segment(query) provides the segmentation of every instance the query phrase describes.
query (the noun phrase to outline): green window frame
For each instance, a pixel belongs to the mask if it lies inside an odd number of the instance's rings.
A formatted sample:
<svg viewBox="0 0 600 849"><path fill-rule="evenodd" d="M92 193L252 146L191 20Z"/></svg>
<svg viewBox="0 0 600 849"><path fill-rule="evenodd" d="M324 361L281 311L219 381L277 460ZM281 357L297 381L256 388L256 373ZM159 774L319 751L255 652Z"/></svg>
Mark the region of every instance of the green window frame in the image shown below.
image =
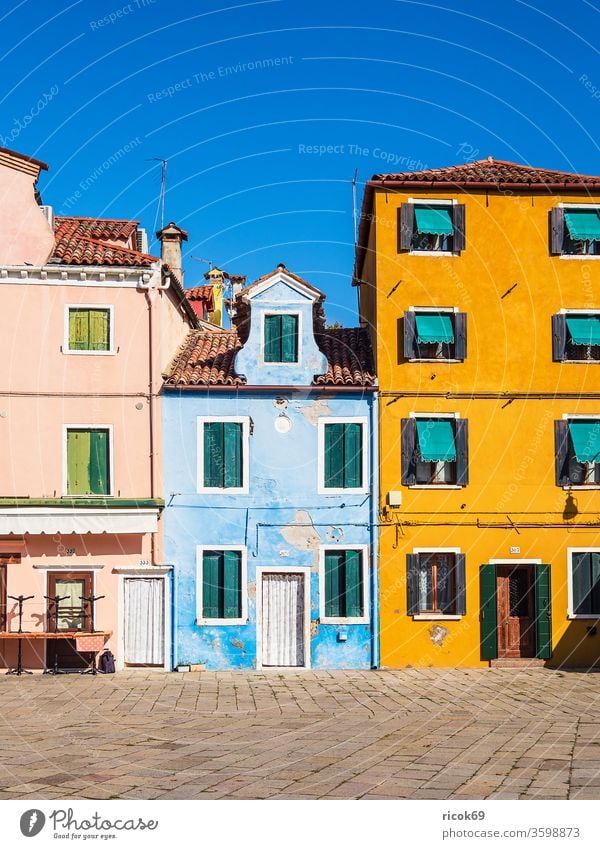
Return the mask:
<svg viewBox="0 0 600 849"><path fill-rule="evenodd" d="M111 352L111 335L112 311L110 307L84 307L74 306L68 308L68 352Z"/></svg>
<svg viewBox="0 0 600 849"><path fill-rule="evenodd" d="M202 434L203 472L200 486L205 489L242 489L244 485L244 423L240 421L204 421Z"/></svg>
<svg viewBox="0 0 600 849"><path fill-rule="evenodd" d="M324 618L337 620L356 619L364 620L366 616L364 565L364 550L360 548L332 548L324 550L323 557L324 581L323 591L324 595L323 604Z"/></svg>
<svg viewBox="0 0 600 849"><path fill-rule="evenodd" d="M334 489L362 489L365 484L364 453L363 444L364 432L363 434L364 422L323 422L323 486L325 490Z"/></svg>
<svg viewBox="0 0 600 849"><path fill-rule="evenodd" d="M295 314L266 314L264 318L264 363L285 363L292 364L298 362L299 315Z"/></svg>
<svg viewBox="0 0 600 849"><path fill-rule="evenodd" d="M67 478L67 495L84 496L111 495L110 444L110 430L106 428L67 428L66 432Z"/></svg>
<svg viewBox="0 0 600 849"><path fill-rule="evenodd" d="M205 549L202 553L201 578L202 598L200 618L204 620L241 620L243 615L242 575L242 551L230 549Z"/></svg>
<svg viewBox="0 0 600 849"><path fill-rule="evenodd" d="M600 551L572 551L571 556L571 574L572 612L573 616L595 616L600 618Z"/></svg>

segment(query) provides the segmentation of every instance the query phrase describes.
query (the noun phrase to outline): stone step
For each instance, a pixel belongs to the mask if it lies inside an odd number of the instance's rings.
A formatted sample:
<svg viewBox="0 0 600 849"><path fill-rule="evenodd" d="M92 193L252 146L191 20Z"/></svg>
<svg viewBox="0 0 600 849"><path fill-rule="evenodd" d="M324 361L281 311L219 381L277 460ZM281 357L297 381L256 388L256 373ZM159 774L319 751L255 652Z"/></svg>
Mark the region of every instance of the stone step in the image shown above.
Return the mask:
<svg viewBox="0 0 600 849"><path fill-rule="evenodd" d="M545 660L537 658L498 658L490 661L490 668L508 668L512 669L535 668L545 667Z"/></svg>

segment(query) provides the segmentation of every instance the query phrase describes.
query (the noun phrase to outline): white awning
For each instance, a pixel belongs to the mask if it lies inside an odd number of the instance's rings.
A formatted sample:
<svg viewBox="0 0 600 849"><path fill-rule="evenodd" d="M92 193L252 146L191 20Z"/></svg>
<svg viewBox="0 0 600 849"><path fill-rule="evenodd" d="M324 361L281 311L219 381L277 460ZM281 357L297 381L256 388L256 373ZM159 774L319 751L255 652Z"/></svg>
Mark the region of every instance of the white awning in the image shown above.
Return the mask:
<svg viewBox="0 0 600 849"><path fill-rule="evenodd" d="M156 532L159 510L144 508L79 509L71 508L30 508L0 508L0 535L49 534L139 534Z"/></svg>

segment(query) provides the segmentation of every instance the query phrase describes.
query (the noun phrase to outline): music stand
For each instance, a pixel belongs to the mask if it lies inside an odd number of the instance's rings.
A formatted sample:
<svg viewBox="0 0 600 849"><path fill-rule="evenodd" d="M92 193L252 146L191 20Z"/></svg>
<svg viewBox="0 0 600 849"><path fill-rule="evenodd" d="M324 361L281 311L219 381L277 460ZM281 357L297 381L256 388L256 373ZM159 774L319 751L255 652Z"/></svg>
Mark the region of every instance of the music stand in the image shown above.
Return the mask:
<svg viewBox="0 0 600 849"><path fill-rule="evenodd" d="M54 618L54 633L58 633L59 606L60 602L70 597L68 596L61 597L57 595L52 597L48 596L43 597L54 604L54 614L49 614L51 619ZM50 669L46 668L43 674L48 674L57 675L66 673L58 668L58 642L56 639L55 644L54 666Z"/></svg>
<svg viewBox="0 0 600 849"><path fill-rule="evenodd" d="M23 668L22 661L22 638L18 637L18 651L17 666L13 669L7 670L6 675L13 675L32 674L32 672ZM23 605L24 601L32 599L35 597L34 595L26 597L22 595L16 596L18 597L8 595L8 598L18 602L18 609L19 627L17 632L18 634L27 633L22 631L22 625Z"/></svg>
<svg viewBox="0 0 600 849"><path fill-rule="evenodd" d="M105 597L104 595L98 596L91 595L90 597L79 597L84 602L90 603L90 632L95 633L94 608L95 602ZM88 674L97 675L103 671L98 670L96 662L96 652L93 652L92 659L92 666L82 671L81 674Z"/></svg>

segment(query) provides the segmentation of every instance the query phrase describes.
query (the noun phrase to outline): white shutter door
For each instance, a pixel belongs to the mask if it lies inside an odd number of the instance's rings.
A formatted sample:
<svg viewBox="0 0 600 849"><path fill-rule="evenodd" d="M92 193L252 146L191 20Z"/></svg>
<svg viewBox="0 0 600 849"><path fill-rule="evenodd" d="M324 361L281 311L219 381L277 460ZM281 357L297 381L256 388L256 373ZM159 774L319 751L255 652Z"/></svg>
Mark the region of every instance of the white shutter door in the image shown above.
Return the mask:
<svg viewBox="0 0 600 849"><path fill-rule="evenodd" d="M124 662L131 664L164 665L164 580L155 578L124 578Z"/></svg>

